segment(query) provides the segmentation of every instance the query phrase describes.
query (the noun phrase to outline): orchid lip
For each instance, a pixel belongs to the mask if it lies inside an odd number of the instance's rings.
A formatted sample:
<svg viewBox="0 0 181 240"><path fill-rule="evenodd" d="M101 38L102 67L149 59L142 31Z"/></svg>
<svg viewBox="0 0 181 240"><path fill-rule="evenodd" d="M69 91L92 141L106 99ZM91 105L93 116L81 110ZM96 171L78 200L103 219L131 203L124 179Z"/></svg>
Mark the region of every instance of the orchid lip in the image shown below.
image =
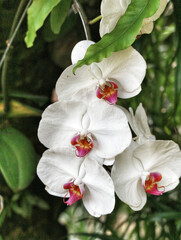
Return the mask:
<svg viewBox="0 0 181 240"><path fill-rule="evenodd" d="M99 99L103 99L107 102L112 105L116 103L117 102L117 98L118 86L115 82L111 81L103 81L105 82L100 82L98 87L97 90L96 95Z"/></svg>
<svg viewBox="0 0 181 240"><path fill-rule="evenodd" d="M162 175L161 174L157 172L153 172L149 173L150 172L144 172L141 177L142 181L142 185L147 193L151 194L152 195L162 195L165 191L165 187L163 186L158 186L158 182L160 182L162 178Z"/></svg>
<svg viewBox="0 0 181 240"><path fill-rule="evenodd" d="M93 147L94 146L93 141L90 135L91 134L87 134L87 131L84 132L84 131L72 138L71 143L76 149L75 153L77 157L83 157L91 151Z"/></svg>
<svg viewBox="0 0 181 240"><path fill-rule="evenodd" d="M84 188L82 183L81 183L78 185L75 184L76 179L75 181L70 182L63 185L63 188L69 191L70 196L68 200L66 202L65 199L67 195L67 193L65 196L63 200L65 204L69 205L70 206L77 201L81 199L82 199L84 192Z"/></svg>

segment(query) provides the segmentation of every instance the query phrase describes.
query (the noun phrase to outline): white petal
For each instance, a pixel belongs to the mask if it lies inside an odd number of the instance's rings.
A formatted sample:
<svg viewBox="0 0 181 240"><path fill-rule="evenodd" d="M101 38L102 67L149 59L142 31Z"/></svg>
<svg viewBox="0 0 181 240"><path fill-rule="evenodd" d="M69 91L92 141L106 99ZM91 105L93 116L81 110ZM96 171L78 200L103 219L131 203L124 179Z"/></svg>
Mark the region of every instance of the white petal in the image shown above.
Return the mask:
<svg viewBox="0 0 181 240"><path fill-rule="evenodd" d="M91 71L95 78L99 80L100 79L102 78L102 71L101 70L96 63L92 63L91 66Z"/></svg>
<svg viewBox="0 0 181 240"><path fill-rule="evenodd" d="M143 25L140 31L140 34L150 34L153 30L154 26L153 21L148 22L147 19L144 19L143 21Z"/></svg>
<svg viewBox="0 0 181 240"><path fill-rule="evenodd" d="M110 33L115 27L120 17L124 15L125 11L126 11L129 4L130 4L131 0L102 0L101 5L101 12L102 18L100 24L100 36L103 37L106 33Z"/></svg>
<svg viewBox="0 0 181 240"><path fill-rule="evenodd" d="M74 47L71 54L71 58L72 64L76 64L78 61L83 59L87 50L89 46L95 43L95 42L88 40L85 40L78 42Z"/></svg>
<svg viewBox="0 0 181 240"><path fill-rule="evenodd" d="M112 54L110 57L105 59L101 62L97 64L102 71L104 80L105 79L109 79L116 82L115 83L119 86L118 93L118 97L123 98L132 97L139 93L141 89L140 90L140 86L145 76L146 72L146 63L144 59L134 48L130 47L129 48Z"/></svg>
<svg viewBox="0 0 181 240"><path fill-rule="evenodd" d="M129 108L130 113L125 109L122 108L128 119L130 125L132 129L135 133L138 138L137 142L140 144L142 144L146 141L151 140L155 140L155 136L151 134L150 129L148 123L148 119L145 111L141 104L141 102L136 110L135 115L135 117L132 108Z"/></svg>
<svg viewBox="0 0 181 240"><path fill-rule="evenodd" d="M158 141L149 141L143 144L134 151L134 157L139 160L142 164L145 170L145 171L152 172L153 170L154 169L164 167L162 168L166 167L173 171L177 176L179 178L181 175L181 152L178 145L172 141L156 140Z"/></svg>
<svg viewBox="0 0 181 240"><path fill-rule="evenodd" d="M116 157L116 160L113 166L111 175L114 183L116 193L121 200L127 204L134 210L138 210L142 209L146 202L146 194L141 182L140 178L140 174L143 170L142 165L141 167L140 162L133 158L133 153L137 145L136 143L132 142L132 144L121 154Z"/></svg>
<svg viewBox="0 0 181 240"><path fill-rule="evenodd" d="M83 160L82 159L75 156L74 152L72 152L70 148L62 148L61 150L53 149L45 151L40 161L39 162L37 169L37 173L42 182L47 186L46 190L52 195L64 197L67 192L68 191L63 189L63 185L70 182L76 178L77 178L78 174L79 174L79 170Z"/></svg>
<svg viewBox="0 0 181 240"><path fill-rule="evenodd" d="M148 119L145 111L141 103L140 103L137 109L136 108L135 117L136 123L138 128L141 133L147 136L147 135L150 136L151 134L150 129L148 123Z"/></svg>
<svg viewBox="0 0 181 240"><path fill-rule="evenodd" d="M45 189L49 194L57 197L62 197L63 199L66 195L67 199L70 195L69 192L66 192L68 191L63 189L61 193L58 193L53 191L47 186L46 185Z"/></svg>
<svg viewBox="0 0 181 240"><path fill-rule="evenodd" d="M153 28L153 21L156 21L161 15L165 9L167 4L167 0L160 0L160 4L159 8L155 14L151 17L146 19L144 19L143 24L141 31L142 34L146 33L148 34L152 32Z"/></svg>
<svg viewBox="0 0 181 240"><path fill-rule="evenodd" d="M63 71L56 84L56 92L59 100L78 100L82 98L82 94L86 94L90 88L93 92L96 97L96 91L97 81L91 72L91 67L86 65L81 67L77 69L75 75L73 73L73 69L76 65L71 65Z"/></svg>
<svg viewBox="0 0 181 240"><path fill-rule="evenodd" d="M109 166L113 165L115 161L115 158L108 158L110 159L105 159L103 163L104 165Z"/></svg>
<svg viewBox="0 0 181 240"><path fill-rule="evenodd" d="M89 158L88 156L84 162L86 171L86 175L83 179L83 181L85 185L85 192L83 198L83 202L85 207L90 214L96 217L100 217L102 215L108 214L112 212L115 204L114 190L114 186L111 178L109 175L102 166L100 166L96 161L92 161L94 160Z"/></svg>
<svg viewBox="0 0 181 240"><path fill-rule="evenodd" d="M71 146L71 140L77 132L81 131L82 129L82 119L86 111L86 107L83 103L79 102L57 102L47 107L42 115L42 119L40 122L38 130L38 136L40 141L48 148L59 146L60 147L67 147Z"/></svg>
<svg viewBox="0 0 181 240"><path fill-rule="evenodd" d="M111 106L103 101L97 101L92 103L88 109L88 113L90 118L90 123L89 130L92 134L94 140L94 149L95 153L100 157L105 158L112 158L121 153L124 149L128 147L131 141L131 132L128 125L126 116L121 109L115 106Z"/></svg>
<svg viewBox="0 0 181 240"><path fill-rule="evenodd" d="M131 98L138 95L141 91L142 90L141 85L139 88L132 92L131 93L127 92L120 88L118 93L118 97L123 98L121 99L126 99Z"/></svg>

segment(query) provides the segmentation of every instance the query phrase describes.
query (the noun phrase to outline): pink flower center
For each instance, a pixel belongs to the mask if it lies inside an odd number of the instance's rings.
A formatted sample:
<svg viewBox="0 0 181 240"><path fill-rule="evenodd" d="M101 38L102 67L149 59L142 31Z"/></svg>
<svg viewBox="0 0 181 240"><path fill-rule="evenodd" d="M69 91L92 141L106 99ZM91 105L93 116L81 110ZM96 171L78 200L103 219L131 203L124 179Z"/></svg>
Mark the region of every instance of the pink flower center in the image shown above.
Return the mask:
<svg viewBox="0 0 181 240"><path fill-rule="evenodd" d="M147 193L154 195L162 195L164 193L165 189L165 187L163 186L158 187L158 182L161 181L162 177L163 176L159 173L157 172L154 172L150 173L142 183L144 188Z"/></svg>
<svg viewBox="0 0 181 240"><path fill-rule="evenodd" d="M75 202L79 200L80 199L82 199L84 193L84 189L83 187L81 188L78 186L74 184L74 181L69 183L64 184L63 188L66 189L70 190L69 191L70 196L68 200L66 201L64 200L64 204L65 203L70 206ZM66 198L66 197L65 195L64 199Z"/></svg>
<svg viewBox="0 0 181 240"><path fill-rule="evenodd" d="M96 96L100 99L104 99L104 100L109 102L112 105L116 103L117 101L117 96L118 86L115 82L111 81L106 81L104 85L99 85L98 90L97 88Z"/></svg>
<svg viewBox="0 0 181 240"><path fill-rule="evenodd" d="M80 134L76 135L76 136L72 138L71 143L74 147L75 145L76 151L76 156L81 157L83 157L91 151L93 147L93 141L90 137L86 136L82 136Z"/></svg>

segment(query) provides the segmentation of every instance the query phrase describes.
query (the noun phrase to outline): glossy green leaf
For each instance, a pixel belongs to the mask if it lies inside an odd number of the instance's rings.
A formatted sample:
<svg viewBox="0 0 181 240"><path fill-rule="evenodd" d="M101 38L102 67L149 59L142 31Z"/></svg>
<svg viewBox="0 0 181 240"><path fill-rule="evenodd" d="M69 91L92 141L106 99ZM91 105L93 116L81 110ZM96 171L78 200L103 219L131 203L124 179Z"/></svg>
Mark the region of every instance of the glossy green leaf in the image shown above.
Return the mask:
<svg viewBox="0 0 181 240"><path fill-rule="evenodd" d="M27 47L32 47L36 36L36 31L42 27L45 20L52 10L61 0L53 0L49 1L41 0L34 0L27 12L28 14L28 30L26 34L25 40Z"/></svg>
<svg viewBox="0 0 181 240"><path fill-rule="evenodd" d="M61 27L65 20L69 9L70 8L71 0L62 0L52 11L50 17L50 22L51 28L54 34L58 34L60 31Z"/></svg>
<svg viewBox="0 0 181 240"><path fill-rule="evenodd" d="M30 184L34 177L36 169L37 161L37 156L34 149L32 144L27 137L17 130L11 127L7 127L9 128L0 129L0 144L1 148L0 155L0 170L3 174L4 178L11 189L16 192L21 190L25 188Z"/></svg>
<svg viewBox="0 0 181 240"><path fill-rule="evenodd" d="M73 71L75 74L76 69L84 65L89 65L94 62L99 62L106 58L110 56L112 52L114 52L125 49L132 45L136 38L142 26L143 19L153 16L158 9L159 5L159 0L132 0L126 12L119 20L116 26L112 32L108 34L105 34L101 40L95 44L89 47L84 58L78 62Z"/></svg>

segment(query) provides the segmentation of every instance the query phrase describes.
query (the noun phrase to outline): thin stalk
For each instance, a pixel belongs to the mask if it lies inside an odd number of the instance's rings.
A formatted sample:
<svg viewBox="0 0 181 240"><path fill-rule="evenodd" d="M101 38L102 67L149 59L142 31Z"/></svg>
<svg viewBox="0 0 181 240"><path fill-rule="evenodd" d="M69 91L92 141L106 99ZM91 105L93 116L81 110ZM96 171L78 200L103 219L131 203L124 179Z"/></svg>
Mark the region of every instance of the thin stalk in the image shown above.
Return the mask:
<svg viewBox="0 0 181 240"><path fill-rule="evenodd" d="M91 36L89 27L87 18L85 13L83 9L80 4L77 0L73 0L74 2L73 6L72 4L74 11L79 13L80 19L81 19L85 34L86 38L86 40L91 40Z"/></svg>
<svg viewBox="0 0 181 240"><path fill-rule="evenodd" d="M96 23L103 18L102 17L100 14L99 16L98 16L95 18L89 21L89 24L92 25Z"/></svg>
<svg viewBox="0 0 181 240"><path fill-rule="evenodd" d="M4 112L7 113L9 112L9 100L8 87L7 76L6 78L7 73L10 55L9 50L18 31L25 16L28 8L30 5L32 1L32 0L29 1L22 14L21 17L20 16L20 15L25 4L27 0L21 0L13 21L12 28L11 26L10 34L6 49L5 50L0 62L0 69L2 65L3 65L1 79L2 92L4 97ZM19 19L19 23L18 20L18 18ZM3 61L4 62L4 66L3 63ZM16 25L17 23L17 27ZM20 17L20 20L19 18Z"/></svg>
<svg viewBox="0 0 181 240"><path fill-rule="evenodd" d="M13 22L10 32L10 34L6 49L5 50L0 62L0 69L2 65L10 48L15 37L25 16L28 8L30 5L32 1L32 0L29 1L19 21L17 25L17 27L16 24L20 14L22 10L22 8L24 5L24 3L28 0L21 0L21 2L19 6L14 19ZM16 28L14 27L16 26Z"/></svg>

